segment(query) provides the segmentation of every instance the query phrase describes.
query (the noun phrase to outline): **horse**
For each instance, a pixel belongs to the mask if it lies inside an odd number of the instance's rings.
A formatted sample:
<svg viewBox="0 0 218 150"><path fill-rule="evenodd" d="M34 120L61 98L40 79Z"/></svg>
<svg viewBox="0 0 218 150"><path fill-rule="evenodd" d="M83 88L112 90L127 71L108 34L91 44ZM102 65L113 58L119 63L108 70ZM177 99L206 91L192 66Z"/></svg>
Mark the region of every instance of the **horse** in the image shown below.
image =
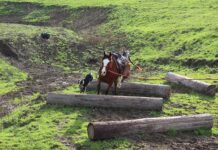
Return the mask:
<svg viewBox="0 0 218 150"><path fill-rule="evenodd" d="M99 70L99 74L97 86L97 94L101 93L100 92L101 84L101 82L104 82L108 84L108 86L105 93L107 95L110 89L114 82L114 85L115 95L117 95L117 89L118 79L121 75L122 76L119 72L119 69L115 61L116 61L111 52L110 52L108 56L104 51L104 55L103 57L101 66Z"/></svg>

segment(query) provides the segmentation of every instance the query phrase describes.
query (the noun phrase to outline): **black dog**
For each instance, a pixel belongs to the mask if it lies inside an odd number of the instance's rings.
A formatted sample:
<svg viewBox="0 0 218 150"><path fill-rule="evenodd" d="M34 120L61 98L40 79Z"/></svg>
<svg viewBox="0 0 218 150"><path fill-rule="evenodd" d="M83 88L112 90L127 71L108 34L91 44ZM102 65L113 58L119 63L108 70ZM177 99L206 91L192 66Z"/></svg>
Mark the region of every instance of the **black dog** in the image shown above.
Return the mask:
<svg viewBox="0 0 218 150"><path fill-rule="evenodd" d="M41 38L47 40L50 38L50 34L46 32L42 32L44 33L41 33Z"/></svg>
<svg viewBox="0 0 218 150"><path fill-rule="evenodd" d="M80 93L82 93L86 92L86 89L89 83L93 80L93 76L92 73L88 73L90 74L87 74L85 78L81 80L78 81L80 90Z"/></svg>

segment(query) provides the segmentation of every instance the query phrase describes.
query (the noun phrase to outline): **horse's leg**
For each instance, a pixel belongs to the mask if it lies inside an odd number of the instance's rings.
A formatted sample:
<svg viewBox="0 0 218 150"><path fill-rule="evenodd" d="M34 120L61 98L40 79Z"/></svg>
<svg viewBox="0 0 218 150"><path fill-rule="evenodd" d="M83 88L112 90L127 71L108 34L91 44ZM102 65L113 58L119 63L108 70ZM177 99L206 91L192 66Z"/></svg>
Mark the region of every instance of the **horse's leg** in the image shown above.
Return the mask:
<svg viewBox="0 0 218 150"><path fill-rule="evenodd" d="M105 93L107 95L108 94L111 87L113 83L113 82L110 84L108 84L108 87Z"/></svg>
<svg viewBox="0 0 218 150"><path fill-rule="evenodd" d="M114 94L117 95L117 82L118 84L117 78L114 82L114 91L115 89Z"/></svg>
<svg viewBox="0 0 218 150"><path fill-rule="evenodd" d="M100 94L101 82L99 79L97 86L97 94L99 95Z"/></svg>

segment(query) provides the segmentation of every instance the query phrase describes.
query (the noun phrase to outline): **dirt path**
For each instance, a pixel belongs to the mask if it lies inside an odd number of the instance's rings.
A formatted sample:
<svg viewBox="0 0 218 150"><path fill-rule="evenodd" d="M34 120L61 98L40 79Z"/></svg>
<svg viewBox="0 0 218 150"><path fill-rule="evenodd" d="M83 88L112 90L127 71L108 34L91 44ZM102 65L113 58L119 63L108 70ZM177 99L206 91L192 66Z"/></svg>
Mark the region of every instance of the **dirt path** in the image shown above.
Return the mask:
<svg viewBox="0 0 218 150"><path fill-rule="evenodd" d="M13 60L9 60L13 65L28 73L29 77L26 81L20 82L16 84L19 88L19 90L5 94L5 95L0 96L0 117L1 117L7 114L17 107L17 105L9 103L11 102L9 101L15 98L20 98L20 97L33 95L35 93L40 93L40 97L41 96L48 93L49 92L61 90L75 83L76 83L80 76L79 74L66 74L61 71L61 70L48 65L35 65L27 66L23 64L21 63L23 62L17 62L16 60L12 59Z"/></svg>

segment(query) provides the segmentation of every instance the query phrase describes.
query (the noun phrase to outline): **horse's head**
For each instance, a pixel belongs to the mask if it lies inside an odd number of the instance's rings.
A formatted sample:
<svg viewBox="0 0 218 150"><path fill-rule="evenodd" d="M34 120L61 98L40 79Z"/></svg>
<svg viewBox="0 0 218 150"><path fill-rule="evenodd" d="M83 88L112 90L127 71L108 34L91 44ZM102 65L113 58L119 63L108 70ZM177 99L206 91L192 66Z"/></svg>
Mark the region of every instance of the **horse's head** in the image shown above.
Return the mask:
<svg viewBox="0 0 218 150"><path fill-rule="evenodd" d="M100 69L100 75L102 76L106 76L107 72L108 65L109 65L112 60L112 56L111 51L108 56L104 51L104 55L102 61L102 65Z"/></svg>

